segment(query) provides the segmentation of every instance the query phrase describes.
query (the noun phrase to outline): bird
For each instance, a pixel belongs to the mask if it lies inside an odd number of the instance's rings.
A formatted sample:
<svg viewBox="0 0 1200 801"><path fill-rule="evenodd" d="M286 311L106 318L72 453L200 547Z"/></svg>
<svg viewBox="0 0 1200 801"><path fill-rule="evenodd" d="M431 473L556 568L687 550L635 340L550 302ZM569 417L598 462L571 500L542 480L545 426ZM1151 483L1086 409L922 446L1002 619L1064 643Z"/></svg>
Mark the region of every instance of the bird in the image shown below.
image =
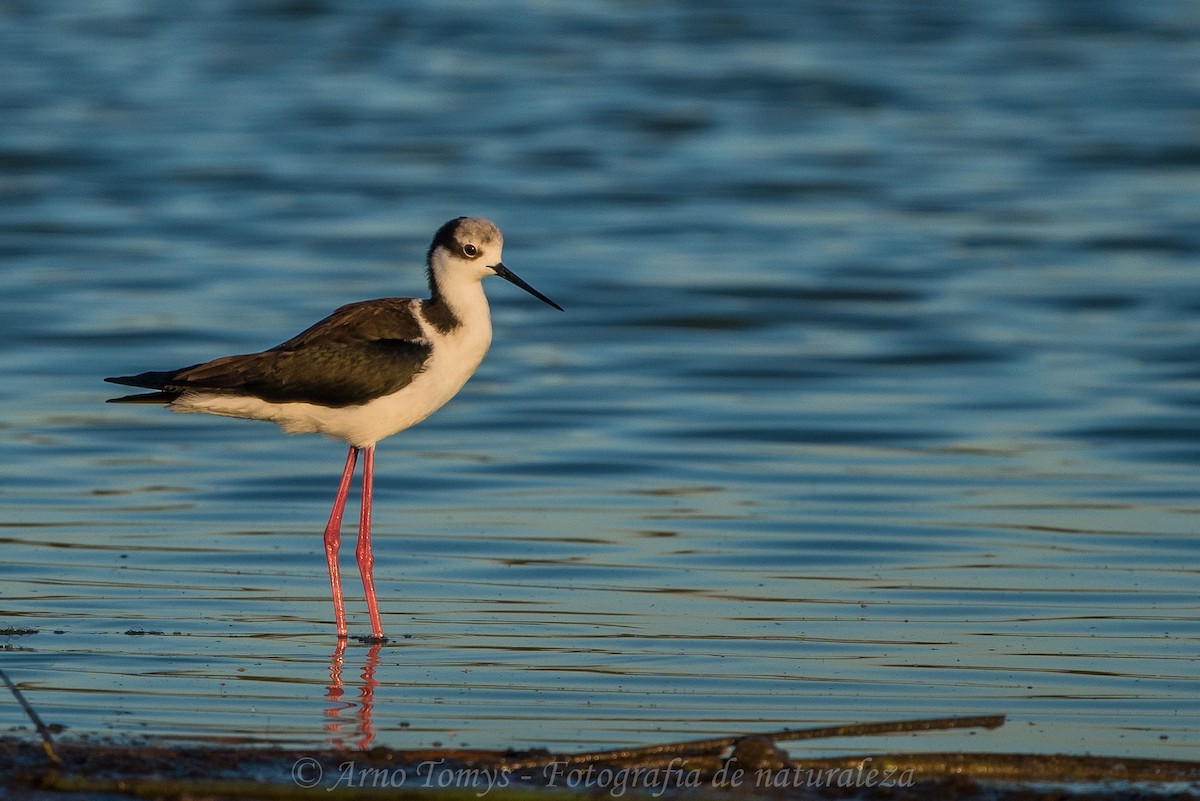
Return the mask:
<svg viewBox="0 0 1200 801"><path fill-rule="evenodd" d="M338 640L349 637L338 559L342 518L358 457L362 456L362 498L356 553L372 630L369 642L386 642L374 588L371 525L375 444L424 420L456 395L482 362L492 340L490 311L481 280L496 274L559 311L563 308L516 275L502 263L503 235L495 223L481 217L460 217L446 222L436 232L425 256L429 298L389 297L346 304L287 341L261 352L224 357L180 369L105 378L111 383L151 390L109 399L110 404L160 404L177 413L200 413L273 422L289 434L317 433L346 443L349 449L324 536Z"/></svg>

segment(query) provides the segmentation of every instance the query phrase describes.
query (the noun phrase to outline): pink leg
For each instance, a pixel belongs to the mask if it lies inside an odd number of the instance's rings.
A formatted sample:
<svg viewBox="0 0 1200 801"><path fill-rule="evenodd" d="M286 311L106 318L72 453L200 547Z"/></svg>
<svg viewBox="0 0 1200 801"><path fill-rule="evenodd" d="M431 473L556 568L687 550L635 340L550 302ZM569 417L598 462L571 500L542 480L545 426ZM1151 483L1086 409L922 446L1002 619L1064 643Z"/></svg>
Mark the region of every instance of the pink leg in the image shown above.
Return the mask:
<svg viewBox="0 0 1200 801"><path fill-rule="evenodd" d="M382 628L373 580L373 555L371 543L371 515L373 484L373 467L375 446L371 444L363 448L364 457L362 482L363 488L359 534L356 550L356 554L362 580L372 628L373 637L377 642L386 640Z"/></svg>
<svg viewBox="0 0 1200 801"><path fill-rule="evenodd" d="M348 634L345 615L345 608L341 585L338 561L338 553L340 546L340 530L345 506L359 449L351 445L349 451L337 494L324 535L325 548L327 559L334 607L337 636L345 639Z"/></svg>

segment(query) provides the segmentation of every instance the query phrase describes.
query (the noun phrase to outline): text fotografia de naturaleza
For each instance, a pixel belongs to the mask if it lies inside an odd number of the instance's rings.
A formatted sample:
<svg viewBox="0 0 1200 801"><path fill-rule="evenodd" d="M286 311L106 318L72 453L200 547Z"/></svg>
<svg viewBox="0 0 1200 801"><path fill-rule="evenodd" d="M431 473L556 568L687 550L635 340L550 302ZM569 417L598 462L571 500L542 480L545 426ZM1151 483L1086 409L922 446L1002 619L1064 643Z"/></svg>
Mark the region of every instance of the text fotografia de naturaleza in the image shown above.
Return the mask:
<svg viewBox="0 0 1200 801"><path fill-rule="evenodd" d="M911 768L903 771L876 765L868 757L851 767L804 768L801 764L778 768L741 768L733 758L708 778L698 769L686 770L680 757L661 767L613 767L593 765L574 765L565 760L549 762L535 769L514 770L506 767L473 768L448 764L446 759L427 760L414 766L390 767L361 766L351 759L339 763L334 770L328 770L312 757L302 757L292 765L292 778L297 786L330 790L337 788L446 788L473 789L480 799L495 789L506 788L518 782L548 787L601 792L617 799L630 791L657 796L673 789L707 786L717 789L827 787L856 788L909 787L915 782Z"/></svg>

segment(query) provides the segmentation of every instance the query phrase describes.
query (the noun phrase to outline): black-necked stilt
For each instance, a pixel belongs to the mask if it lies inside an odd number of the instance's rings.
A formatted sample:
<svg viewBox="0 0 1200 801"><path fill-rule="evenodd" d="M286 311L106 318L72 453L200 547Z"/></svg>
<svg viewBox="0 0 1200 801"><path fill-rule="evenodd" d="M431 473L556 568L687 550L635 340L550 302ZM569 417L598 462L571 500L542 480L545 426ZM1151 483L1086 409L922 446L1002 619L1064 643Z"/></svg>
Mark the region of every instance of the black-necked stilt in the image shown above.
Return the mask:
<svg viewBox="0 0 1200 801"><path fill-rule="evenodd" d="M260 353L230 356L174 371L155 371L104 380L157 391L110 399L117 403L160 403L177 412L195 412L275 422L287 433L318 433L349 443L349 451L324 538L339 639L348 636L338 563L341 521L358 454L363 453L362 502L357 553L374 639L384 640L373 582L370 530L375 444L421 421L451 399L477 369L488 349L492 334L488 303L480 281L496 274L559 310L563 309L510 271L501 261L503 236L495 224L482 218L458 218L443 225L434 236L426 257L431 298L387 298L348 304L286 342Z"/></svg>

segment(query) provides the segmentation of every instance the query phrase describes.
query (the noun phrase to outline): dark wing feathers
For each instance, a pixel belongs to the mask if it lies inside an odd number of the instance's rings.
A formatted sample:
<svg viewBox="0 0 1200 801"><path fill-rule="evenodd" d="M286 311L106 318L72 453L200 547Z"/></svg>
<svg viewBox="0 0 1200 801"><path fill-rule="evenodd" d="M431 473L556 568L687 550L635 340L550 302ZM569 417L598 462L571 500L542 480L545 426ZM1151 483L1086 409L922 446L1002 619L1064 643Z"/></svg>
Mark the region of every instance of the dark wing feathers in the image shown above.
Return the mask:
<svg viewBox="0 0 1200 801"><path fill-rule="evenodd" d="M307 346L315 341L349 343L380 340L419 340L424 336L419 324L412 314L411 300L406 298L386 298L348 304L337 309L327 317L304 331L272 349L272 351L291 350Z"/></svg>
<svg viewBox="0 0 1200 801"><path fill-rule="evenodd" d="M357 405L401 389L423 370L432 350L412 315L408 299L383 299L346 305L295 337L265 352L225 357L176 371L154 372L105 380L161 391L150 395L137 395L112 399L116 402L169 402L188 389L251 395L270 402L309 402L332 407Z"/></svg>
<svg viewBox="0 0 1200 801"><path fill-rule="evenodd" d="M312 402L333 407L356 405L395 391L408 384L423 368L430 352L429 344L407 340L377 340L354 343L329 343L313 344L298 350L271 350L264 353L225 357L179 373L167 386L174 388L228 391L255 396L270 402Z"/></svg>

